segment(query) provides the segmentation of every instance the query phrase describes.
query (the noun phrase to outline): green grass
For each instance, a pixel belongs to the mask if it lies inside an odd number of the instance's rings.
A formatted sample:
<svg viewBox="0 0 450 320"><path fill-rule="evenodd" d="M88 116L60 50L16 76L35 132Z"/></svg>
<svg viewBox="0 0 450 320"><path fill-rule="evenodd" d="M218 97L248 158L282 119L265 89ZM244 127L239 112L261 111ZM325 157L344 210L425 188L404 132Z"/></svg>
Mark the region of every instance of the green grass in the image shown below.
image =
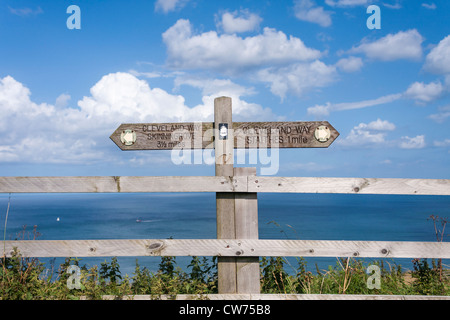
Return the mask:
<svg viewBox="0 0 450 320"><path fill-rule="evenodd" d="M186 270L182 270L177 264L175 257L162 257L157 271L153 272L140 266L137 259L133 275L122 275L117 258L113 256L109 262L105 261L98 266L88 267L80 263L82 259L74 258L66 258L64 263L56 267L53 260L48 267L36 258L22 257L19 251L15 249L11 257L0 257L0 300L62 300L86 298L91 299L101 299L103 295L112 295L118 298L130 295L150 295L156 300L162 295L174 296L178 294L189 294L202 295L218 293L217 284L217 258L193 257ZM328 270L321 270L316 266L316 273L309 272L306 261L301 257L296 257L297 266L282 257L260 257L260 293L265 294L340 294L403 295L450 295L450 270L445 268L441 259L433 260L413 259L413 270L404 270L400 265L387 263L382 260L367 262L358 258L337 258L335 266L328 266ZM438 216L429 216L433 221L437 242L443 242L445 226L449 220ZM80 273L78 277L67 271L71 265L76 265ZM374 274L367 269L374 264L380 274ZM40 235L34 226L32 236L33 240ZM24 227L18 238L22 239L26 236ZM379 286L373 281L375 276L379 276ZM73 280L79 278L79 282Z"/></svg>
<svg viewBox="0 0 450 320"><path fill-rule="evenodd" d="M140 266L137 259L133 275L122 275L116 256L110 260L89 268L81 264L81 259L69 258L56 268L52 263L49 269L36 258L24 258L16 250L10 258L0 258L0 299L31 300L79 299L83 296L89 299L100 299L104 295L113 295L119 298L128 295L150 295L157 299L161 295L194 294L201 295L217 293L217 262L216 258L193 257L186 271L177 266L176 257L162 257L157 272L151 272L146 268ZM371 275L367 271L368 264L361 260L353 258L338 259L335 266L329 266L327 270L318 270L314 273L307 271L305 259L297 258L297 265L294 272L287 273L287 260L281 257L261 257L260 262L261 293L284 294L366 294L389 295L450 295L450 279L449 270L445 269L441 277L436 261L421 260L417 259L413 260L413 271L403 271L401 266L388 264L382 261L372 262L380 268L380 288L369 289L367 283ZM66 271L70 265L77 265L81 271L79 289L69 289L68 282L72 284L74 276ZM294 267L289 265L290 270Z"/></svg>

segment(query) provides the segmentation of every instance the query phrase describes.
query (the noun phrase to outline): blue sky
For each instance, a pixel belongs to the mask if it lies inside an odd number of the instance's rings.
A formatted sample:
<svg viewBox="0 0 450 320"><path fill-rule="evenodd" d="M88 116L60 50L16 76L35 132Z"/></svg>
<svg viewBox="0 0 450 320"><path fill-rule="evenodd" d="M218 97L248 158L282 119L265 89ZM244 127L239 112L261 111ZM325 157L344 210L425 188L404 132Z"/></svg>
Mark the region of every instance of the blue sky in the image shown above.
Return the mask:
<svg viewBox="0 0 450 320"><path fill-rule="evenodd" d="M450 178L450 98L450 3L445 0L410 1L402 0L373 0L209 1L199 0L135 1L60 1L1 0L0 6L0 175L214 175L214 166L206 164L175 165L171 160L170 151L121 151L108 137L122 123L194 121L213 121L213 98L225 95L233 98L233 120L238 121L289 121L328 120L341 134L328 149L282 149L279 153L279 176L385 177L400 178ZM369 29L366 23L371 14L366 11L371 4L380 8L381 29ZM80 29L68 29L69 5L80 7Z"/></svg>

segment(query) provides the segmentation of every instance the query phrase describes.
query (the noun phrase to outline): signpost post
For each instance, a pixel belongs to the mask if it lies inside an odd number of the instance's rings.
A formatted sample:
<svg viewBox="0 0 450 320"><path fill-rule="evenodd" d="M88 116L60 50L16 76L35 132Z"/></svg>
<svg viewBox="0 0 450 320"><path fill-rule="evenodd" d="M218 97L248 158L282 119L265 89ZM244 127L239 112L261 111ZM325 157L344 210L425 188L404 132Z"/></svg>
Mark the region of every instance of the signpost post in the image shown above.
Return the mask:
<svg viewBox="0 0 450 320"><path fill-rule="evenodd" d="M215 175L227 177L240 176L256 176L256 168L234 167L234 149L275 148L327 148L340 134L326 121L288 122L232 122L232 102L230 97L219 97L214 100L214 122L162 123L121 124L110 137L121 150L148 150L215 149ZM216 192L217 239L258 239L257 193L245 192ZM218 293L260 293L259 272L259 258L255 257L218 257ZM235 252L237 256L243 253Z"/></svg>

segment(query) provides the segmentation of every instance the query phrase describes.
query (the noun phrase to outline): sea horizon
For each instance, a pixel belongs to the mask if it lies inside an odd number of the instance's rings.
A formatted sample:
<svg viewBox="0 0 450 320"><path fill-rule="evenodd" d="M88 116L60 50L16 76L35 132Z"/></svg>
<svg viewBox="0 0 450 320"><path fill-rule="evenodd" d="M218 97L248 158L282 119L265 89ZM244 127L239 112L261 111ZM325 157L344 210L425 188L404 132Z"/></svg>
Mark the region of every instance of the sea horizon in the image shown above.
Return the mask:
<svg viewBox="0 0 450 320"><path fill-rule="evenodd" d="M5 223L9 194L0 194L0 203L1 231L6 240L14 240L26 225L25 239L31 239L34 225L40 235L36 240L126 239L216 239L216 206L214 193L130 193L128 194L12 194L5 233ZM388 195L306 194L258 194L258 226L260 239L320 240L399 241L424 241L435 242L436 238L433 224L429 217L433 215L444 217L450 217L450 196ZM137 260L140 266L156 272L161 257L141 257L118 257L121 273L132 276ZM306 257L307 270L315 272L317 266L321 271L337 264L337 257L312 258ZM105 261L110 262L112 257L81 257L80 265L98 265ZM412 258L393 259L384 258L390 264L399 264L405 269L412 269ZM176 257L177 265L184 270L193 257ZM286 260L288 271L295 271L297 259L293 257ZM383 260L378 258L359 258L365 262ZM60 264L65 258L59 258L55 260ZM42 262L51 260L39 258Z"/></svg>

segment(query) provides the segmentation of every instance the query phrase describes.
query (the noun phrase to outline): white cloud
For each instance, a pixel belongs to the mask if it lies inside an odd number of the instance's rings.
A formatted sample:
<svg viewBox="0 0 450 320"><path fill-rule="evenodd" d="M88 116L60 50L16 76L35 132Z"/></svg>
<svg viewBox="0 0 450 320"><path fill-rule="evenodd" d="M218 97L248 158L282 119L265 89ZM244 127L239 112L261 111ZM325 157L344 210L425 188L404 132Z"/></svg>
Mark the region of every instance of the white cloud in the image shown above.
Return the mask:
<svg viewBox="0 0 450 320"><path fill-rule="evenodd" d="M423 149L426 145L424 135L419 135L415 137L404 136L399 140L386 140L387 133L396 129L394 124L386 120L376 119L378 120L368 123L370 124L361 123L353 128L347 137L338 141L337 143L344 146L375 147L398 147L402 149Z"/></svg>
<svg viewBox="0 0 450 320"><path fill-rule="evenodd" d="M329 11L325 11L323 7L319 6L316 6L315 2L311 0L296 0L294 8L295 16L300 20L314 23L318 24L323 27L327 27L332 24L331 15L332 13Z"/></svg>
<svg viewBox="0 0 450 320"><path fill-rule="evenodd" d="M386 120L382 120L378 118L376 121L373 121L368 124L367 125L363 123L358 126L366 130L381 131L392 131L396 128L394 124Z"/></svg>
<svg viewBox="0 0 450 320"><path fill-rule="evenodd" d="M216 31L211 31L195 35L188 20L180 19L171 27L163 33L163 40L167 47L168 61L169 66L176 68L193 69L211 69L228 74L239 73L269 65L281 65L301 61L313 60L321 56L320 51L306 47L302 40L293 36L287 37L283 32L268 28L264 28L263 33L252 37L241 38L235 34L228 34L218 35Z"/></svg>
<svg viewBox="0 0 450 320"><path fill-rule="evenodd" d="M137 79L134 75L126 73L113 73L105 76L90 89L91 97L85 97L77 103L81 109L87 113L89 118L94 117L103 122L110 122L114 119L129 120L138 121L164 121L173 120L184 121L189 114L189 110L184 104L184 97L172 95L161 89L157 88L150 88L146 81Z"/></svg>
<svg viewBox="0 0 450 320"><path fill-rule="evenodd" d="M357 146L370 147L383 145L384 147L387 143L385 139L387 132L395 130L395 125L392 123L386 120L377 119L376 121L373 121L368 124L364 123L360 123L359 125L354 127L350 132L348 136L338 142L340 145L349 146Z"/></svg>
<svg viewBox="0 0 450 320"><path fill-rule="evenodd" d="M67 106L69 101L71 98L71 96L67 94L60 94L62 95L58 96L55 102L55 106L58 108L63 108Z"/></svg>
<svg viewBox="0 0 450 320"><path fill-rule="evenodd" d="M450 105L446 106L437 108L439 112L435 114L432 114L428 117L431 119L437 122L438 123L442 123L448 118L450 118Z"/></svg>
<svg viewBox="0 0 450 320"><path fill-rule="evenodd" d="M336 74L336 67L327 65L319 60L317 60L311 63L299 63L291 65L287 67L277 68L267 68L259 71L257 74L259 80L270 84L270 89L272 93L281 97L284 98L288 92L300 96L306 92L314 88L323 87L335 80Z"/></svg>
<svg viewBox="0 0 450 320"><path fill-rule="evenodd" d="M422 56L422 47L421 45L424 39L416 29L412 29L407 31L401 31L395 34L389 34L382 38L370 43L367 39L363 39L362 43L358 46L353 48L348 52L352 53L364 53L368 58L385 61L391 61L401 59L419 60Z"/></svg>
<svg viewBox="0 0 450 320"><path fill-rule="evenodd" d="M318 118L325 116L329 116L330 112L336 110L333 110L335 106L333 105L329 102L328 102L324 105L316 105L312 107L308 107L307 109L307 113L308 115L312 115Z"/></svg>
<svg viewBox="0 0 450 320"><path fill-rule="evenodd" d="M427 71L438 74L450 74L450 35L441 40L437 46L433 48L430 52L426 57L426 59L424 67Z"/></svg>
<svg viewBox="0 0 450 320"><path fill-rule="evenodd" d="M353 72L359 71L362 68L363 64L362 59L358 57L350 57L348 58L343 58L339 60L336 64L336 67L341 70L348 73Z"/></svg>
<svg viewBox="0 0 450 320"><path fill-rule="evenodd" d="M222 28L224 32L229 34L253 31L257 30L259 28L259 24L262 22L262 18L258 14L251 13L247 10L242 10L238 13L237 11L233 12L226 12L222 14L220 22L217 23L218 27Z"/></svg>
<svg viewBox="0 0 450 320"><path fill-rule="evenodd" d="M64 163L85 163L99 161L113 161L115 156L107 155L112 144L108 137L122 123L196 121L213 121L214 99L217 95L213 93L203 96L202 103L191 108L187 107L183 96L170 94L159 88L151 88L147 82L127 73L113 73L104 76L91 88L90 95L78 101L78 108L64 108L45 103L37 104L30 99L31 93L23 84L8 76L0 80L0 148L0 162L12 161L21 162ZM257 104L246 102L241 99L238 92L234 92L231 96L233 100L233 114L238 119L251 119L270 120L275 116L269 108L264 108Z"/></svg>
<svg viewBox="0 0 450 320"><path fill-rule="evenodd" d="M399 3L392 4L384 3L383 2L383 6L388 7L386 8L397 10L402 8L401 4Z"/></svg>
<svg viewBox="0 0 450 320"><path fill-rule="evenodd" d="M202 95L210 95L214 94L219 95L229 95L231 94L239 96L245 96L254 94L255 92L253 88L247 88L235 83L229 79L213 79L200 77L188 76L183 75L175 78L174 82L176 91L181 85L188 85L197 88L202 89Z"/></svg>
<svg viewBox="0 0 450 320"><path fill-rule="evenodd" d="M195 69L203 71L215 71L228 76L245 76L251 81L256 81L268 84L272 93L283 98L289 93L300 96L312 89L323 87L335 80L337 73L336 66L326 64L317 59L323 54L318 50L306 47L301 39L291 36L287 36L282 32L266 27L261 34L244 38L235 34L222 34L212 31L195 34L189 21L180 19L162 35L167 48L168 58L167 60L169 67L179 69ZM349 64L357 65L358 60L347 61L346 67L342 61L340 65L348 70L356 67Z"/></svg>
<svg viewBox="0 0 450 320"><path fill-rule="evenodd" d="M260 105L255 103L250 103L243 100L238 96L233 93L229 93L225 95L232 98L233 117L234 121L268 121L281 120L282 118L274 114L270 108L264 108ZM204 118L209 119L209 121L213 121L214 107L214 99L218 96L222 96L223 94L218 95L214 94L215 95L204 96L202 100L204 103L193 108L193 113L198 114L202 114ZM195 119L191 120L194 121Z"/></svg>
<svg viewBox="0 0 450 320"><path fill-rule="evenodd" d="M282 118L274 114L270 108L264 108L258 104L245 102L240 97L252 95L255 93L254 88L247 88L235 83L228 79L213 79L199 78L184 76L180 76L175 79L175 90L182 85L188 85L202 90L203 100L203 104L195 107L197 113L203 114L203 118L213 118L213 110L214 98L220 96L227 96L232 98L234 120L241 121L267 121L275 119L282 120Z"/></svg>
<svg viewBox="0 0 450 320"><path fill-rule="evenodd" d="M30 7L20 8L13 8L8 6L9 10L12 14L24 17L41 14L44 12L40 6L39 5L36 9L28 8Z"/></svg>
<svg viewBox="0 0 450 320"><path fill-rule="evenodd" d="M137 71L133 69L131 69L127 72L137 77L154 78L158 78L162 76L160 73L156 72L143 72Z"/></svg>
<svg viewBox="0 0 450 320"><path fill-rule="evenodd" d="M431 4L423 3L422 2L422 6L428 9L433 10L437 8L437 5L436 7L435 3L429 3Z"/></svg>
<svg viewBox="0 0 450 320"><path fill-rule="evenodd" d="M450 139L446 139L442 141L434 141L434 146L439 147L449 147L450 145Z"/></svg>
<svg viewBox="0 0 450 320"><path fill-rule="evenodd" d="M73 163L88 161L100 156L101 151L93 147L96 143L89 133L95 127L95 134L99 128L94 123L85 121L85 113L81 110L56 108L52 105L45 103L38 104L30 100L31 91L9 75L0 80L0 118L0 161L31 162L41 162L52 163L69 161Z"/></svg>
<svg viewBox="0 0 450 320"><path fill-rule="evenodd" d="M184 6L189 0L157 0L155 3L155 10L158 11L162 11L163 13L167 13L171 11L173 11Z"/></svg>
<svg viewBox="0 0 450 320"><path fill-rule="evenodd" d="M31 93L28 88L25 87L10 76L7 76L0 80L0 104L2 108L2 117L0 117L0 121L4 121L3 125L0 126L0 131L8 121L8 116L13 113L21 114L25 117L33 117L48 116L54 113L54 106L44 103L39 105L30 101L30 97Z"/></svg>
<svg viewBox="0 0 450 320"><path fill-rule="evenodd" d="M418 135L418 136L411 138L407 136L403 136L399 144L399 147L403 149L420 149L425 147L426 146L425 141L425 136L423 135Z"/></svg>
<svg viewBox="0 0 450 320"><path fill-rule="evenodd" d="M78 103L80 107L92 116L104 119L122 119L121 122L127 121L142 122L185 121L213 121L214 98L223 95L231 96L233 103L233 115L244 118L251 116L260 119L274 116L270 109L265 109L257 104L248 103L240 99L240 95L245 95L243 88L226 80L210 80L208 84L201 86L200 82L196 82L192 79L178 80L175 85L186 84L203 89L202 104L190 108L185 105L185 100L182 96L169 94L165 90L158 88L151 89L146 82L126 73L118 73L105 76L91 89L91 97L86 97Z"/></svg>
<svg viewBox="0 0 450 320"><path fill-rule="evenodd" d="M316 105L307 109L307 113L310 115L313 115L317 117L328 116L330 112L347 110L358 109L375 106L377 105L394 102L402 97L402 94L391 94L374 99L355 102L350 102L334 104L329 103L329 102L324 105Z"/></svg>
<svg viewBox="0 0 450 320"><path fill-rule="evenodd" d="M355 6L362 5L368 5L369 1L370 0L336 0L338 1L332 0L325 0L325 3L330 6L337 7Z"/></svg>
<svg viewBox="0 0 450 320"><path fill-rule="evenodd" d="M406 90L405 95L408 98L415 99L419 103L428 103L433 101L437 99L444 93L445 89L443 85L439 82L434 82L427 84L422 83L424 82L416 82L411 84L409 88Z"/></svg>

